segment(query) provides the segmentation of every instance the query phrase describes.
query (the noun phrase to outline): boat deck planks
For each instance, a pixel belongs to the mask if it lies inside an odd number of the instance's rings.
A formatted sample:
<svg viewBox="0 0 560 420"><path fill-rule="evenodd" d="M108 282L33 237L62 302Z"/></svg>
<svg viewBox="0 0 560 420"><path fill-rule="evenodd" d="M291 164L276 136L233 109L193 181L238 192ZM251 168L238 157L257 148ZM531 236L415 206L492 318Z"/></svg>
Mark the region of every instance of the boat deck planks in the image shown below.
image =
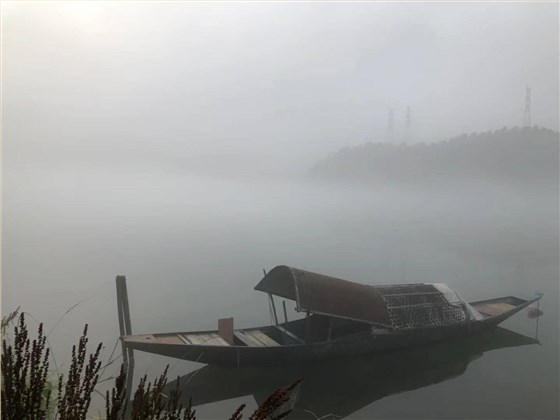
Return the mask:
<svg viewBox="0 0 560 420"><path fill-rule="evenodd" d="M479 312L485 315L490 316L494 316L502 314L515 308L515 306L508 303L500 302L492 303L480 304L474 305L475 309Z"/></svg>
<svg viewBox="0 0 560 420"><path fill-rule="evenodd" d="M273 347L275 346L279 346L279 344L260 330L244 330L245 334L249 334L250 335L267 346Z"/></svg>
<svg viewBox="0 0 560 420"><path fill-rule="evenodd" d="M244 330L242 331L234 331L235 338L236 337L246 345L252 347L273 347L281 345L269 337L260 330Z"/></svg>
<svg viewBox="0 0 560 420"><path fill-rule="evenodd" d="M265 344L254 337L248 334L247 335L245 331L238 331L234 332L235 337L236 337L246 345L249 347L266 347L266 345Z"/></svg>
<svg viewBox="0 0 560 420"><path fill-rule="evenodd" d="M181 335L182 339L187 341L187 344L203 345L222 346L229 346L229 344L216 333L208 333L206 334L185 334Z"/></svg>
<svg viewBox="0 0 560 420"><path fill-rule="evenodd" d="M157 336L157 335L153 338L158 341L157 342L165 344L182 344L186 342L178 335L169 335ZM190 344L188 341L186 344Z"/></svg>

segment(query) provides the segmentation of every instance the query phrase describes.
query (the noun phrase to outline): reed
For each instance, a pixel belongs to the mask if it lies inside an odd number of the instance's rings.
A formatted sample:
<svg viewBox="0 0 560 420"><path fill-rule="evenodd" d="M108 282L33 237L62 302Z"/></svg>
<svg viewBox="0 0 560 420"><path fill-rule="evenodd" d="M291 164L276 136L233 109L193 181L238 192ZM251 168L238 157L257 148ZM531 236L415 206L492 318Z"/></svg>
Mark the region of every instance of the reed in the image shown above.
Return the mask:
<svg viewBox="0 0 560 420"><path fill-rule="evenodd" d="M3 333L2 346L1 420L34 420L55 418L62 420L85 420L99 379L101 366L100 358L101 344L98 345L93 353L88 354L87 349L88 340L87 336L88 326L86 325L78 342L72 349L72 358L67 376L58 375L56 406L51 405L52 384L48 381L49 365L49 350L46 346L46 337L43 332L43 325L39 324L36 340L31 340L26 326L24 314L22 312L14 329L13 343L9 343ZM105 420L147 420L196 420L195 412L192 408L192 400L185 407L180 401L181 394L177 380L177 388L166 395L164 391L168 381L166 368L163 373L152 382L147 381L147 375L141 378L130 402L126 398L126 372L122 364L120 372L115 379L114 385L105 395ZM298 380L288 387L278 389L271 395L250 415L249 420L282 419L290 413L290 408L281 411L291 399L295 389L302 380ZM243 404L231 415L230 420L242 420L245 404ZM16 316L13 312L9 317L2 320L2 330L6 329L8 325Z"/></svg>
<svg viewBox="0 0 560 420"><path fill-rule="evenodd" d="M89 408L95 387L99 378L99 371L102 363L99 360L99 356L102 345L99 344L95 352L87 357L86 351L87 341L87 332L88 326L86 325L77 347L74 345L72 349L72 357L68 375L65 381L64 375L60 375L58 381L58 405L57 410L59 420L85 419Z"/></svg>
<svg viewBox="0 0 560 420"><path fill-rule="evenodd" d="M2 419L11 420L27 419L32 420L46 418L50 406L51 391L47 381L49 362L49 350L46 346L46 338L43 332L43 325L39 324L37 338L31 341L29 337L23 313L21 314L18 323L14 328L13 344L8 344L4 338L2 342L2 355L1 362L2 374L1 397ZM7 325L3 323L3 328Z"/></svg>

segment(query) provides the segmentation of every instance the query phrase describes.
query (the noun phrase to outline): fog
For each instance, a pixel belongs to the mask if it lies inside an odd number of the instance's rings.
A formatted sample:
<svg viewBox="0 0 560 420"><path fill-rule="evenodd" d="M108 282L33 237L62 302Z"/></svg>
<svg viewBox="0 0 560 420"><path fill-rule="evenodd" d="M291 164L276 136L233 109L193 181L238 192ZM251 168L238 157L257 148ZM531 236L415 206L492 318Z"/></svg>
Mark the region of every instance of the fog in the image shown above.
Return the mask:
<svg viewBox="0 0 560 420"><path fill-rule="evenodd" d="M406 106L411 106L411 141L438 141L454 135L522 124L525 85L532 87L532 123L558 130L558 5L553 3L401 3L180 3L124 3L10 2L3 5L3 116L6 163L53 158L53 165L62 161L112 161L116 166L138 161L178 159L183 167L233 166L268 165L297 161L300 169L339 147L371 141L386 141L388 109L395 109L395 138L402 139Z"/></svg>
<svg viewBox="0 0 560 420"><path fill-rule="evenodd" d="M544 292L544 316L539 333L542 346L496 351L454 381L387 398L356 411L353 418L458 417L551 418L558 417L558 179L539 186L463 180L460 184L323 182L306 178L314 164L345 146L387 142L388 109L395 109L395 143L402 142L406 106L412 109L410 144L435 143L462 134L523 125L525 85L532 87L532 124L559 130L558 3L287 3L11 2L2 4L3 204L2 225L2 314L21 307L52 331L49 339L61 370L69 364L70 347L89 322L91 342L103 341L107 359L119 336L113 279L119 274L127 275L134 333L216 329L218 319L233 316L237 327L259 326L270 322L266 296L253 290L265 270L284 264L364 283L447 282L469 301L509 295L529 297L536 291ZM188 373L200 365L138 353L136 375L158 375L166 364L171 364L171 376ZM250 397L200 407L200 418L222 418ZM535 322L520 315L505 326L532 337ZM479 393L482 382L496 391ZM518 376L503 378L514 367Z"/></svg>
<svg viewBox="0 0 560 420"><path fill-rule="evenodd" d="M103 354L107 360L119 336L113 276L127 275L134 333L216 329L217 319L232 316L239 328L270 324L267 296L252 289L266 271L281 263L365 283L447 282L469 301L511 295L529 298L536 290L545 293L539 337L543 346L494 351L451 384L381 400L356 412L351 418L408 418L418 416L450 418L466 396L478 403L460 408L460 415L470 418L501 415L512 418L553 417L557 412L558 378L558 196L551 191L522 192L489 186L455 191L425 188L408 189L321 186L290 182L224 180L164 173L94 172L72 175L52 169L30 178L20 187L5 186L4 226L3 307L6 312L20 306L51 328L50 341L62 371L69 362L71 348L85 323L89 323L91 342L104 342ZM199 364L136 352L136 379L144 374L154 377L169 363L172 377L188 373ZM225 418L242 402L256 407L250 395L196 408L201 418ZM533 337L536 324L521 313L504 326ZM509 391L480 393L481 378L492 388ZM288 318L294 319L293 303L288 304ZM514 377L503 382L504 368ZM436 399L446 401L435 405L427 402ZM116 374L117 365L104 374Z"/></svg>

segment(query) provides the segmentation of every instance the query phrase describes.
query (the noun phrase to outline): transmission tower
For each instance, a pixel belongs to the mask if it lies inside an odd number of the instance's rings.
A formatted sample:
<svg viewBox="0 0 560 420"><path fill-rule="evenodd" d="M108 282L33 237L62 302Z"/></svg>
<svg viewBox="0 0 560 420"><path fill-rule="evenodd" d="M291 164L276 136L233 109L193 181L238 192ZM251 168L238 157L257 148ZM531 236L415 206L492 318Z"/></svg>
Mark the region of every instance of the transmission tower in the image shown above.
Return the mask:
<svg viewBox="0 0 560 420"><path fill-rule="evenodd" d="M388 136L387 138L388 142L392 144L394 141L394 111L391 107L389 110L388 119L388 126L387 128L388 132Z"/></svg>
<svg viewBox="0 0 560 420"><path fill-rule="evenodd" d="M405 134L404 143L406 144L410 143L411 139L411 107L407 106L406 110L405 119Z"/></svg>
<svg viewBox="0 0 560 420"><path fill-rule="evenodd" d="M525 100L524 113L523 126L526 127L531 127L531 90L527 85L526 88L526 93Z"/></svg>

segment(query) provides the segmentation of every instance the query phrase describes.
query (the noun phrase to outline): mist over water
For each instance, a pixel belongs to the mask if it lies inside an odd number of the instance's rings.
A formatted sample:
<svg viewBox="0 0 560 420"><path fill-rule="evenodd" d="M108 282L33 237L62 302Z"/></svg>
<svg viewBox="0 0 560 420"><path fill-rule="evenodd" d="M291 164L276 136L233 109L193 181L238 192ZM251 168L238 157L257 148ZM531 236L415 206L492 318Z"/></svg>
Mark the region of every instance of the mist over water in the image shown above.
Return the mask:
<svg viewBox="0 0 560 420"><path fill-rule="evenodd" d="M558 316L558 193L552 188L522 190L486 185L445 189L353 186L320 184L277 178L243 180L201 176L158 168L149 171L85 170L78 172L62 167L36 171L19 167L6 172L4 220L3 308L6 312L20 306L51 328L67 308L84 299L53 331L50 340L60 365L70 362L68 351L86 322L90 324L91 342L103 341L107 358L118 336L114 279L117 274L127 275L134 333L216 329L218 318L233 316L237 328L270 324L266 296L251 289L262 276L262 270L285 264L365 283L446 282L455 287L467 301L510 295L530 297L534 291L544 292L543 307L545 312L539 334L543 347L495 351L503 355L524 352L522 364L534 367L508 385L519 392L541 387L533 397L539 400L538 411L526 400L528 406L545 417L557 414L553 396L558 389ZM197 364L137 353L137 377L145 373L155 375L170 362L173 374L185 374ZM407 417L393 413L390 402L381 401L357 413L355 418L369 418L380 411L380 417ZM520 314L508 322L518 332L533 335L535 322ZM226 415L238 400L201 407L199 412L211 416ZM498 414L516 417L515 410L504 407ZM502 369L499 363L493 366L485 355L485 369ZM437 392L453 393L448 385ZM289 305L289 319L297 315ZM437 415L426 406L426 416ZM27 180L15 187L15 178ZM542 404L543 393L551 399Z"/></svg>

